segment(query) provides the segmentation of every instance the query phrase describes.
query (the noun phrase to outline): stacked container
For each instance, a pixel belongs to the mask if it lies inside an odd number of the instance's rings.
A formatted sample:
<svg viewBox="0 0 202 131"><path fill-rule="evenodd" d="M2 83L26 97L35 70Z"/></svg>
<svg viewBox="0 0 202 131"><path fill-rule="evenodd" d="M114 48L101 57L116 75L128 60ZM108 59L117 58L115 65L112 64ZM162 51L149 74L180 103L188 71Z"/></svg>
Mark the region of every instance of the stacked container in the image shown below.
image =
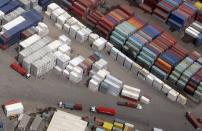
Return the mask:
<svg viewBox="0 0 202 131"><path fill-rule="evenodd" d="M22 63L24 58L25 58L35 52L42 48L52 41L52 39L51 38L47 36L48 37L45 37L39 41L34 43L34 44L23 50L19 52L18 60L20 64L21 63Z"/></svg>
<svg viewBox="0 0 202 131"><path fill-rule="evenodd" d="M52 0L38 0L38 4L44 9L42 10L46 10L48 5L52 3L54 1Z"/></svg>
<svg viewBox="0 0 202 131"><path fill-rule="evenodd" d="M169 80L170 83L175 84L176 84L176 83L180 77L183 72L190 66L194 63L193 62L197 60L200 56L200 54L198 52L194 51L192 52L183 60L176 66L175 67L170 75L168 80Z"/></svg>
<svg viewBox="0 0 202 131"><path fill-rule="evenodd" d="M184 90L189 94L192 95L194 95L194 93L197 89L198 86L202 80L202 69L201 69L195 73L189 80Z"/></svg>
<svg viewBox="0 0 202 131"><path fill-rule="evenodd" d="M121 96L127 99L132 100L138 100L140 95L140 91L142 90L126 85L124 85L121 93Z"/></svg>
<svg viewBox="0 0 202 131"><path fill-rule="evenodd" d="M167 21L167 17L168 18L170 13L179 6L182 2L182 0L163 0L159 2L156 6L155 10L154 10L152 15L153 15L160 19L160 20Z"/></svg>
<svg viewBox="0 0 202 131"><path fill-rule="evenodd" d="M184 87L189 88L187 87L186 86L192 76L197 72L198 72L198 70L202 67L200 62L199 61L201 60L201 56L199 59L190 66L188 66L190 67L186 69L182 74L177 83L177 86L182 89L186 88Z"/></svg>
<svg viewBox="0 0 202 131"><path fill-rule="evenodd" d="M185 32L184 39L191 38L191 41L195 43L194 44L197 46L200 46L202 43L202 32L201 34L202 30L202 25L199 21L195 21L187 28L186 28Z"/></svg>
<svg viewBox="0 0 202 131"><path fill-rule="evenodd" d="M102 82L100 87L99 90L101 92L105 94L110 94L114 96L119 96L119 94L121 91L123 84L123 82L115 77L111 75L107 75L103 82Z"/></svg>
<svg viewBox="0 0 202 131"><path fill-rule="evenodd" d="M144 26L145 22L144 22L140 19L137 17L135 16L129 19L129 20L122 23L116 26L114 31L112 33L110 37L110 40L112 44L114 44L117 49L122 50L122 46L123 47L125 43L132 34Z"/></svg>
<svg viewBox="0 0 202 131"><path fill-rule="evenodd" d="M129 37L128 41L127 41L125 46L124 48L124 52L128 52L127 53L126 55L133 59L134 61L139 54L143 47L157 37L163 32L155 26L151 25L147 25L144 27L136 33ZM141 59L140 57L139 59Z"/></svg>
<svg viewBox="0 0 202 131"><path fill-rule="evenodd" d="M81 63L78 65L83 69L84 75L89 75L90 70L91 70L94 65L97 65L97 63L100 64L101 56L100 57L99 53L95 52L94 54L90 56Z"/></svg>
<svg viewBox="0 0 202 131"><path fill-rule="evenodd" d="M156 6L159 0L144 0L142 4L141 2L139 5L140 8L147 12L152 13Z"/></svg>
<svg viewBox="0 0 202 131"><path fill-rule="evenodd" d="M162 34L154 40L149 44L143 47L140 53L137 58L137 61L140 65L148 70L150 70L150 69L156 60L159 56L161 54L174 45L176 42L172 36L171 36L166 32L165 32Z"/></svg>
<svg viewBox="0 0 202 131"><path fill-rule="evenodd" d="M196 14L197 9L190 3L186 2L185 2L179 6L179 8L171 13L169 18L167 22L168 25L172 28L176 30L180 31L182 30L194 21Z"/></svg>
<svg viewBox="0 0 202 131"><path fill-rule="evenodd" d="M0 11L5 15L13 11L19 7L20 7L20 3L17 1L9 1L9 2L1 7L0 6Z"/></svg>
<svg viewBox="0 0 202 131"><path fill-rule="evenodd" d="M96 28L100 30L100 32L104 37L108 39L110 35L110 34L118 24L128 19L131 16L126 12L128 12L128 8L127 10L124 8L121 8L113 10L108 13L103 17L101 19L96 26Z"/></svg>
<svg viewBox="0 0 202 131"><path fill-rule="evenodd" d="M91 0L73 0L75 1L69 0L63 0L63 5L64 9L69 10L74 14L80 17L85 18L86 18L86 17L89 13L92 10L96 8L105 1L101 0L93 0L95 1Z"/></svg>
<svg viewBox="0 0 202 131"><path fill-rule="evenodd" d="M99 20L104 16L100 11L96 10L93 11L92 10L86 18L87 19L87 23L93 27L95 27Z"/></svg>
<svg viewBox="0 0 202 131"><path fill-rule="evenodd" d="M31 27L21 32L20 36L22 41L23 40L24 40L37 33L37 31L36 27L32 26L34 27Z"/></svg>
<svg viewBox="0 0 202 131"><path fill-rule="evenodd" d="M18 42L19 42L20 38L20 33L25 30L35 25L37 25L38 22L42 20L42 16L37 12L33 10L22 14L21 17L22 17L26 20L12 28L7 31L2 33L0 36L0 46L3 50L4 49Z"/></svg>
<svg viewBox="0 0 202 131"><path fill-rule="evenodd" d="M53 69L56 64L56 58L53 53L48 53L50 54L45 55L43 58L36 61L32 63L31 68L31 74L36 77L39 77L43 75Z"/></svg>
<svg viewBox="0 0 202 131"><path fill-rule="evenodd" d="M160 55L159 59L158 57L157 59L152 67L151 72L161 79L163 80L167 79L168 76L171 72L173 68L174 67L182 60L183 60L187 53L187 51L179 45L177 44L174 45L174 46Z"/></svg>
<svg viewBox="0 0 202 131"><path fill-rule="evenodd" d="M25 10L23 8L19 7L18 8L4 16L2 19L0 17L1 22L1 26L2 25L16 18L21 15L21 14L25 12Z"/></svg>

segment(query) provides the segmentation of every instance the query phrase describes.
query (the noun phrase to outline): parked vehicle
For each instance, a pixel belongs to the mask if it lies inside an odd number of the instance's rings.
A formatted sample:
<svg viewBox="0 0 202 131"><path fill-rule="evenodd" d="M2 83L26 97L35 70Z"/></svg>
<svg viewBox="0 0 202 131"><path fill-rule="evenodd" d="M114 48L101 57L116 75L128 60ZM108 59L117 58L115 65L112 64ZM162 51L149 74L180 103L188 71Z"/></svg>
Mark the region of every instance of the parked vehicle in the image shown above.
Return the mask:
<svg viewBox="0 0 202 131"><path fill-rule="evenodd" d="M202 123L201 119L196 117L193 113L189 112L186 112L186 116L189 121L194 127L194 128L199 129L201 128L202 124Z"/></svg>
<svg viewBox="0 0 202 131"><path fill-rule="evenodd" d="M130 101L124 102L119 101L118 100L117 105L122 106L129 107L133 108L142 109L142 107L139 103L134 101Z"/></svg>
<svg viewBox="0 0 202 131"><path fill-rule="evenodd" d="M28 79L29 77L30 79L30 74L29 73L27 74L26 70L21 66L20 65L16 63L12 63L10 66L11 68L20 74Z"/></svg>
<svg viewBox="0 0 202 131"><path fill-rule="evenodd" d="M6 101L3 106L6 116L10 118L15 118L24 112L24 107L21 100L16 99L13 99Z"/></svg>
<svg viewBox="0 0 202 131"><path fill-rule="evenodd" d="M116 115L116 110L113 108L104 107L100 106L98 107L94 106L93 105L90 109L91 112L95 112L99 113L113 116Z"/></svg>
<svg viewBox="0 0 202 131"><path fill-rule="evenodd" d="M63 108L73 110L82 110L82 104L66 103L63 103L61 100L58 104L59 109L60 108Z"/></svg>

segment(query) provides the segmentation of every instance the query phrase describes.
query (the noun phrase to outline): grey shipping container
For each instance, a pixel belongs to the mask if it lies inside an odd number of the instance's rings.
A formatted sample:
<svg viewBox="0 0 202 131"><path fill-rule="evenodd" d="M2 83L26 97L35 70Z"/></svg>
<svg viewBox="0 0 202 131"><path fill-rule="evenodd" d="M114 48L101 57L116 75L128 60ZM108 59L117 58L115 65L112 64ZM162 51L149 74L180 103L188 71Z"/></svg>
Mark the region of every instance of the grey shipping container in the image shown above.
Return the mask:
<svg viewBox="0 0 202 131"><path fill-rule="evenodd" d="M27 131L27 127L29 123L31 117L25 114L24 114L21 120L18 125L17 130L18 131Z"/></svg>
<svg viewBox="0 0 202 131"><path fill-rule="evenodd" d="M42 121L42 119L38 114L33 121L30 127L30 131L38 131L38 129Z"/></svg>

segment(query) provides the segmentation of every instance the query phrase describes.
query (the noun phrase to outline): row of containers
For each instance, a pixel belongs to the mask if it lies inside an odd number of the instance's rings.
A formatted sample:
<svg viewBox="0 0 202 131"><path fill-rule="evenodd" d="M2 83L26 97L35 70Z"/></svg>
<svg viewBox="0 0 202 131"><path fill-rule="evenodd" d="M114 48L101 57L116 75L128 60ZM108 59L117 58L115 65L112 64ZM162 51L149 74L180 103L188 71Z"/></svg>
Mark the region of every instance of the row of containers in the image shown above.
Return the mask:
<svg viewBox="0 0 202 131"><path fill-rule="evenodd" d="M21 39L21 32L22 32L27 29L38 24L38 22L42 21L43 19L42 15L40 14L43 8L45 9L46 8L48 4L52 2L51 0L40 0L36 1L24 0L17 0L13 1L9 0L0 0L0 18L1 24L4 24L10 21L10 25L5 26L5 30L3 32L1 29L0 42L0 47L1 49L5 49L14 44L19 42Z"/></svg>
<svg viewBox="0 0 202 131"><path fill-rule="evenodd" d="M200 89L200 81L199 77L194 77L199 71L201 67L200 58L201 56L195 51L190 53L177 43L174 37L156 25L147 23L142 20L138 16L134 16L132 11L127 11L131 8L123 8L127 6L122 6L118 8L111 11L105 15L99 20L95 26L97 27L101 26L102 30L100 28L100 32L104 33L104 36L109 39L112 44L126 55L148 70L153 74L162 80L176 86L179 89L183 90L193 98L195 98L198 100L202 100L201 96L202 91ZM188 56L193 61L189 65L184 67L185 69L180 72L178 77L171 79L177 67L188 63L183 63ZM191 81L192 81L192 77L199 82L194 81L195 85L190 85ZM114 13L117 15L111 15L118 9L121 13ZM102 21L106 25L101 25ZM180 88L179 88L178 83L180 83ZM195 68L196 65L199 68ZM112 27L108 29L107 27Z"/></svg>
<svg viewBox="0 0 202 131"><path fill-rule="evenodd" d="M154 16L163 21L167 23L172 29L180 31L182 30L194 21L196 17L197 13L197 8L190 2L185 2L182 0L164 0L157 2L154 0L146 0L141 4L138 6L145 11L149 12Z"/></svg>

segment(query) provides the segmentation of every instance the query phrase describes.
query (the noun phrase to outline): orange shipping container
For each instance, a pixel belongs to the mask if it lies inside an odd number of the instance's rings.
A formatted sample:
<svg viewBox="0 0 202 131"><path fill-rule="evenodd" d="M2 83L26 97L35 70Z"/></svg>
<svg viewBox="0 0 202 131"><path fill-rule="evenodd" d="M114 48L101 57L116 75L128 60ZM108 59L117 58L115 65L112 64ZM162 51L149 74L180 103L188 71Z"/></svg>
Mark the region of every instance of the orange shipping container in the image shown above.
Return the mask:
<svg viewBox="0 0 202 131"><path fill-rule="evenodd" d="M172 69L172 66L166 62L159 58L158 57L156 62L155 63L156 67L157 66L167 73L170 73Z"/></svg>

